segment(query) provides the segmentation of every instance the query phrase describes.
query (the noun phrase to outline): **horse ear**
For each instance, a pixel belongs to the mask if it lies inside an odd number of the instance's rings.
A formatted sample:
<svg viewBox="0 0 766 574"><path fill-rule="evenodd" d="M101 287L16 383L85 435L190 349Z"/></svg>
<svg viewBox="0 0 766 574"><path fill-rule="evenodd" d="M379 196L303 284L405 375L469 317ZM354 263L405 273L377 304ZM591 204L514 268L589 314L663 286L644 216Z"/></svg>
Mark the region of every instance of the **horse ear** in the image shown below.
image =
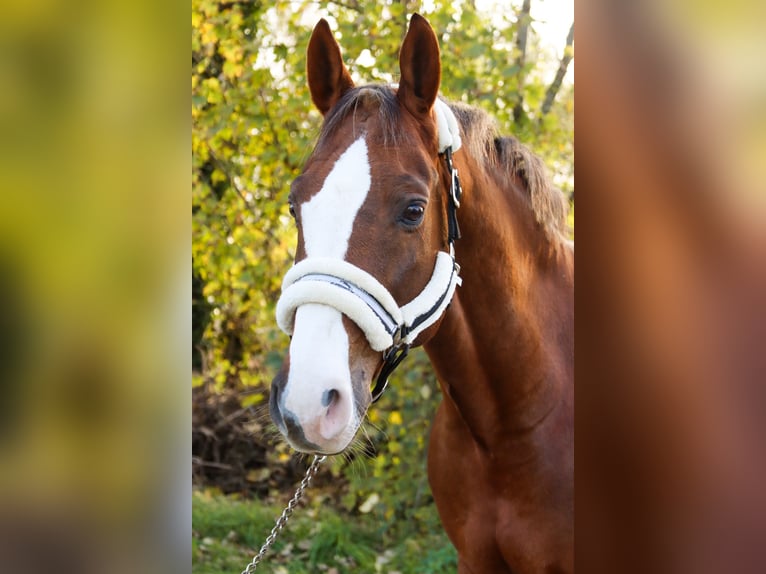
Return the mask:
<svg viewBox="0 0 766 574"><path fill-rule="evenodd" d="M439 45L435 33L425 18L416 13L411 18L409 28L401 48L399 57L400 67L400 79L398 93L399 100L412 114L418 117L428 115L438 95L441 74Z"/></svg>
<svg viewBox="0 0 766 574"><path fill-rule="evenodd" d="M354 85L349 73L343 62L340 47L334 38L328 23L325 19L321 19L317 24L314 29L309 42L307 54L307 68L308 82L312 100L321 113L325 115L348 89L352 88Z"/></svg>

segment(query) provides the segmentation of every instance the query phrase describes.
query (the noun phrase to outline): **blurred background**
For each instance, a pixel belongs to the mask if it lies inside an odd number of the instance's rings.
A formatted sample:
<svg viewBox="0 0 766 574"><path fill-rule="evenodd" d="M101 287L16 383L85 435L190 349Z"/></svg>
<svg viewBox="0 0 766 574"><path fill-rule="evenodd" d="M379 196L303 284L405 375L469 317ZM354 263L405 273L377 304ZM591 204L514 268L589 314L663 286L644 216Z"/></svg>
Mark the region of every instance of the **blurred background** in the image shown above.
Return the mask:
<svg viewBox="0 0 766 574"><path fill-rule="evenodd" d="M129 2L79 3L44 0L37 2L3 3L0 9L0 379L0 569L4 572L165 572L188 568L190 549L190 465L188 363L190 225L187 212L190 183L188 84L181 83L188 63L188 7L179 3Z"/></svg>
<svg viewBox="0 0 766 574"><path fill-rule="evenodd" d="M243 568L248 555L257 550L302 477L308 460L292 453L270 422L267 403L270 384L286 353L289 340L275 325L274 310L283 276L293 261L297 235L287 204L290 183L300 172L318 135L322 117L312 106L306 80L305 55L311 31L319 18L327 18L341 46L345 62L356 84L398 81L398 52L412 12L419 12L431 22L442 47L442 96L480 106L496 118L500 134L513 134L543 157L556 184L573 200L573 7L571 2L396 1L221 3L194 0L192 5L193 307L193 378L194 572L225 572ZM425 354L416 351L394 375L386 395L369 412L364 451L329 459L306 498L306 508L301 508L262 568L267 572L439 572L455 570L455 555L440 527L426 478L426 449L431 418L441 395Z"/></svg>
<svg viewBox="0 0 766 574"><path fill-rule="evenodd" d="M577 4L577 159L578 215L576 425L577 568L587 572L633 572L756 573L766 571L766 353L766 185L766 76L760 60L766 49L766 35L758 30L766 12L764 2L620 2L599 0Z"/></svg>

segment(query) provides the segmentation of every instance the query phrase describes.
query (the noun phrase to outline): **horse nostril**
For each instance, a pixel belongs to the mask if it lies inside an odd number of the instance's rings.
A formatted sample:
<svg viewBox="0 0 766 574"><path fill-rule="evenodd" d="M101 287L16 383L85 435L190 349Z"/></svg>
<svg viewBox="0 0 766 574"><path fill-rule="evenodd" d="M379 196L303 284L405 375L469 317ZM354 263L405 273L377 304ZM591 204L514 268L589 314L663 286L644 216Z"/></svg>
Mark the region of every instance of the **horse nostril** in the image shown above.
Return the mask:
<svg viewBox="0 0 766 574"><path fill-rule="evenodd" d="M322 405L325 407L329 407L339 400L340 392L336 389L331 389L325 391L322 396Z"/></svg>

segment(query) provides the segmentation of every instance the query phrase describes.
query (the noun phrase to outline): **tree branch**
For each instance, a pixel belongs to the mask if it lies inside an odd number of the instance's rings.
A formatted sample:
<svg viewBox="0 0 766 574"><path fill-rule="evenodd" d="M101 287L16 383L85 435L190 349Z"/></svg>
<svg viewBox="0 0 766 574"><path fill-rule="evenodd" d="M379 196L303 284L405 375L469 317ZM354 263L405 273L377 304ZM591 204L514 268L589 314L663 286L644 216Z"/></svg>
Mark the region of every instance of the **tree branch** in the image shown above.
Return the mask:
<svg viewBox="0 0 766 574"><path fill-rule="evenodd" d="M340 0L333 0L332 3L336 5L358 13L362 13L362 10L359 4L359 0L349 0L348 2L344 2ZM321 6L321 3L317 2L315 3Z"/></svg>
<svg viewBox="0 0 766 574"><path fill-rule="evenodd" d="M529 25L531 20L530 14L531 0L524 0L522 7L517 17L518 23L518 30L516 42L516 46L518 53L516 60L518 84L517 87L518 93L513 110L513 117L516 124L520 123L524 115L523 106L523 90L524 76L523 71L526 61L526 51Z"/></svg>
<svg viewBox="0 0 766 574"><path fill-rule="evenodd" d="M561 86L563 79L566 74L569 64L573 58L572 48L573 44L574 26L572 22L566 41L566 46L554 79L548 88L541 108L541 118L548 114L552 106L554 100Z"/></svg>

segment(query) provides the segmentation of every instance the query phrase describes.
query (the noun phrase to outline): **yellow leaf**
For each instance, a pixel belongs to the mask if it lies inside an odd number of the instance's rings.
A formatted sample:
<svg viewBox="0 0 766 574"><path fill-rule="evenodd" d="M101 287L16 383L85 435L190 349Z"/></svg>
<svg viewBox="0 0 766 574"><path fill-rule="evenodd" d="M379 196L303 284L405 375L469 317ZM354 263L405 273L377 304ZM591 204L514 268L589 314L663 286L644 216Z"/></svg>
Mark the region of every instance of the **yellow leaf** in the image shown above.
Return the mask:
<svg viewBox="0 0 766 574"><path fill-rule="evenodd" d="M359 506L359 511L364 514L369 513L375 506L379 502L380 498L377 493L373 493Z"/></svg>
<svg viewBox="0 0 766 574"><path fill-rule="evenodd" d="M243 408L254 406L259 404L265 399L265 395L262 393L256 393L249 395L242 399L241 403Z"/></svg>
<svg viewBox="0 0 766 574"><path fill-rule="evenodd" d="M389 423L397 425L401 425L403 421L401 415L399 411L394 411L389 414L388 419Z"/></svg>

